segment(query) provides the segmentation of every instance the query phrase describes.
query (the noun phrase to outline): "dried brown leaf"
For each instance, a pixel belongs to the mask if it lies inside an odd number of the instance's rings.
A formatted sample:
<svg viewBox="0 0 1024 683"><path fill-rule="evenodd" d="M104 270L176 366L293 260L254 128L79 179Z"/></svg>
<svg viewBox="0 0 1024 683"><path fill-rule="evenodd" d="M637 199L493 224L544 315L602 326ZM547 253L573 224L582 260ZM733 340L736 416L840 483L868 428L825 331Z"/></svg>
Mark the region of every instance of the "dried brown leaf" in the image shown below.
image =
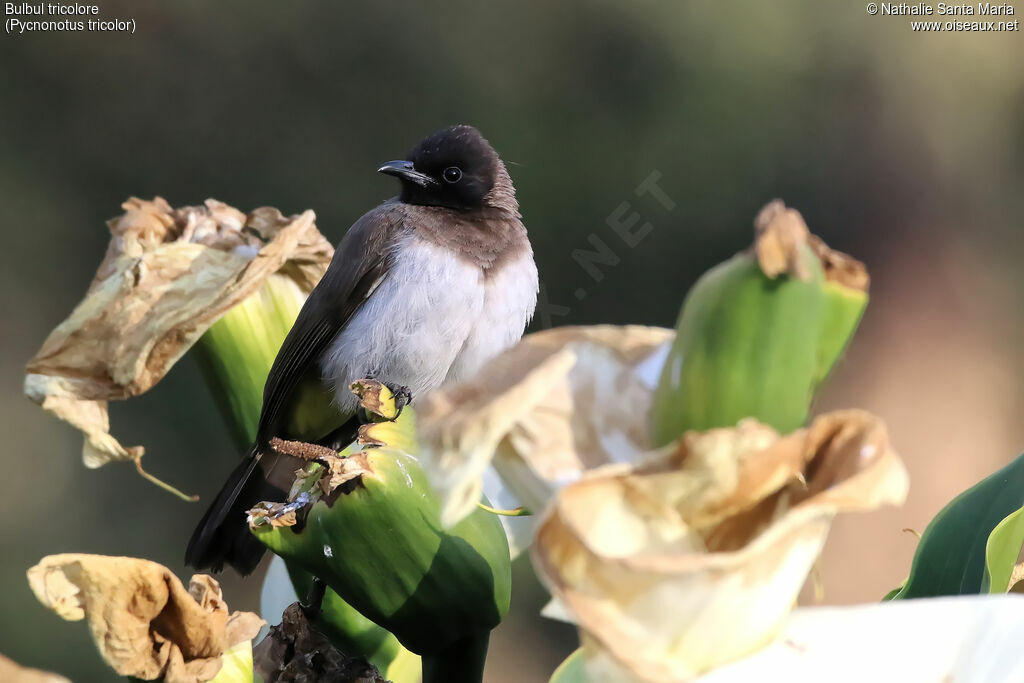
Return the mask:
<svg viewBox="0 0 1024 683"><path fill-rule="evenodd" d="M387 420L392 420L396 418L401 407L395 403L395 396L389 388L380 382L372 379L364 378L350 384L350 389L359 399L360 404L369 414L377 416Z"/></svg>
<svg viewBox="0 0 1024 683"><path fill-rule="evenodd" d="M799 211L786 207L781 200L775 199L762 208L755 219L755 252L762 271L771 279L784 273L806 281L811 277L802 255L803 248L806 244L820 261L826 280L854 289L867 292L870 280L865 264L849 255L832 249L822 239L811 234Z"/></svg>
<svg viewBox="0 0 1024 683"><path fill-rule="evenodd" d="M25 393L42 407L82 431L85 436L83 455L86 465L94 468L113 460L135 459L144 452L141 446L125 448L109 432L107 401L137 396L152 387L189 348L225 312L256 291L269 276L280 272L308 292L322 275L332 255L332 247L316 229L312 210L286 219L276 209L260 208L248 215L213 199L203 206L172 209L161 197L150 201L133 198L123 204L124 215L108 223L112 237L108 249L85 296L68 318L55 328L26 367Z"/></svg>
<svg viewBox="0 0 1024 683"><path fill-rule="evenodd" d="M425 396L417 414L421 458L434 486L444 495L442 521L452 525L475 508L482 491L481 476L492 460L506 482L514 482L519 501L532 511L543 509L551 492L561 484L578 478L584 470L605 463L630 460L650 447L647 420L655 377L644 377L641 367L673 338L672 330L637 326L562 327L530 335L489 363L467 382L444 387Z"/></svg>
<svg viewBox="0 0 1024 683"><path fill-rule="evenodd" d="M342 484L372 472L366 453L362 452L357 452L345 457L334 456L325 459L328 469L327 474L320 479L318 484L324 494L330 494Z"/></svg>
<svg viewBox="0 0 1024 683"><path fill-rule="evenodd" d="M644 327L560 328L528 336L466 382L438 389L425 397L418 413L421 461L443 498L443 521L453 523L478 502L481 474L491 461L520 502L541 514L533 548L536 571L579 625L588 665L602 660L645 680L681 680L751 652L774 638L820 552L835 513L903 502L908 478L880 420L859 410L822 415L807 429L781 436L769 427L747 419L734 428L692 433L655 452L648 438L650 406L672 332Z"/></svg>
<svg viewBox="0 0 1024 683"><path fill-rule="evenodd" d="M806 282L812 277L803 258L802 249L808 242L810 233L800 213L794 209L787 208L781 200L775 199L763 207L755 218L755 252L762 271L770 278L775 278L784 273Z"/></svg>
<svg viewBox="0 0 1024 683"><path fill-rule="evenodd" d="M645 681L682 680L750 653L775 637L820 551L835 513L903 502L908 478L880 420L863 411L843 411L820 416L809 428L780 437L767 427L748 421L735 428L691 434L633 465L610 465L590 471L577 482L562 488L540 522L533 550L535 568L554 596L574 615L593 660L608 659Z"/></svg>
<svg viewBox="0 0 1024 683"><path fill-rule="evenodd" d="M261 501L247 511L249 527L269 525L273 527L288 527L293 526L298 522L297 513L313 501L309 493L303 492L297 495L294 500L286 502L275 502Z"/></svg>
<svg viewBox="0 0 1024 683"><path fill-rule="evenodd" d="M233 646L254 638L264 622L257 615L246 612L230 613L216 581L207 575L193 576L188 592L177 577L166 568L154 562L133 558L78 554L47 556L27 572L30 586L40 601L68 621L87 619L94 641L105 660L119 675L151 680L161 678L168 683L197 683L212 679L221 668L221 655Z"/></svg>
<svg viewBox="0 0 1024 683"><path fill-rule="evenodd" d="M808 243L821 262L826 281L835 282L847 287L865 292L869 290L870 278L866 266L860 261L847 254L831 249L825 242L815 235L811 235Z"/></svg>

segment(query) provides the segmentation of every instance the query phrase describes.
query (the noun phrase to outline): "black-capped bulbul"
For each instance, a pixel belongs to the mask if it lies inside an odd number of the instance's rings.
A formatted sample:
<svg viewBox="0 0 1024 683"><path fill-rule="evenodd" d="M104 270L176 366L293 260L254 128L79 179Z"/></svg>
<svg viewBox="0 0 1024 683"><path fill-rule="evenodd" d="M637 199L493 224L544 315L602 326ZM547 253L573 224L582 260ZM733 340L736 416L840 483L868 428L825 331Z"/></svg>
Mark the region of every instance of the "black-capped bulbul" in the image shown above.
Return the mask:
<svg viewBox="0 0 1024 683"><path fill-rule="evenodd" d="M535 309L539 278L508 170L485 138L474 127L463 125L442 130L422 140L405 160L388 162L377 170L400 179L401 193L360 217L343 237L326 272L305 303L277 355L266 382L256 440L245 460L235 469L194 531L186 552L186 563L198 569L220 569L227 563L243 574L251 573L264 553L264 546L249 533L245 511L261 500L284 501L297 467L295 458L271 450L273 437L342 446L334 441L355 414L357 399L349 390L350 383L365 376L408 388L413 397L475 372L483 363L519 340Z"/></svg>

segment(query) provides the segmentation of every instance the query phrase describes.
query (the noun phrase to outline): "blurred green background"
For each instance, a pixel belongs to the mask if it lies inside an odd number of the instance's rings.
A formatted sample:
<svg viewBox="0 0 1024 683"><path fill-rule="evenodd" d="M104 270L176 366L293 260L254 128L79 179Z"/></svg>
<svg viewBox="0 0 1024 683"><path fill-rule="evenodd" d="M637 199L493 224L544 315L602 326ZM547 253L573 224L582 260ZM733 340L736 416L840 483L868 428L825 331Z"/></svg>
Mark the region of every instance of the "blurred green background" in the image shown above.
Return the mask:
<svg viewBox="0 0 1024 683"><path fill-rule="evenodd" d="M911 497L905 508L839 520L822 563L827 602L874 601L903 579L916 541L903 528L921 529L948 498L1024 449L1021 378L1024 151L1024 43L1020 33L913 33L906 17L870 17L861 3L467 2L429 3L119 2L99 0L102 18L135 18L136 35L84 32L0 36L0 190L3 224L2 300L4 328L0 509L6 522L0 558L0 653L84 681L111 680L82 625L65 623L37 604L23 575L44 554L74 551L140 556L159 561L185 577L182 550L202 507L183 503L145 483L126 464L88 472L80 462L81 437L21 396L23 365L83 294L108 242L105 224L129 195L165 197L175 207L214 197L245 210L269 204L291 214L312 207L322 232L336 242L356 217L396 191L393 180L374 173L380 162L402 156L423 134L460 121L477 125L510 163L547 295L535 325L628 322L672 326L685 291L701 272L749 244L754 212L776 195L802 211L810 226L829 243L868 262L873 300L857 339L821 402L821 408L858 405L883 415L912 473ZM112 408L113 429L124 444L145 444L149 470L186 490L212 497L237 458L188 357L148 395ZM521 561L513 613L494 638L488 681L541 681L575 644L574 630L536 616L545 599ZM630 247L607 224L616 211L637 211L653 228ZM256 608L259 581L224 577L226 596L232 607ZM599 280L579 264L579 252L602 246L614 254ZM655 172L674 209L634 189Z"/></svg>

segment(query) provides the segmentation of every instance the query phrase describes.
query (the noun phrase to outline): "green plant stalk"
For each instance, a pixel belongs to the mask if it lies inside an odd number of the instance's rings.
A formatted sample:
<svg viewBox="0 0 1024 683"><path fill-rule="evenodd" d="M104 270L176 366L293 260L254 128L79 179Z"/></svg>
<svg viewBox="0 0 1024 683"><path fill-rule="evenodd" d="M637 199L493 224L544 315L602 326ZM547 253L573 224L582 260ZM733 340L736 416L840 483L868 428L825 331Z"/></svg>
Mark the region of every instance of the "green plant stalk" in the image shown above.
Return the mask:
<svg viewBox="0 0 1024 683"><path fill-rule="evenodd" d="M446 650L433 655L423 655L422 660L422 683L449 683L455 681L482 681L490 633L486 633L465 638L454 643Z"/></svg>
<svg viewBox="0 0 1024 683"><path fill-rule="evenodd" d="M260 289L227 312L205 332L195 346L195 355L207 384L239 449L247 448L255 438L266 379L279 349L305 301L306 293L289 277L278 274L270 275Z"/></svg>
<svg viewBox="0 0 1024 683"><path fill-rule="evenodd" d="M817 353L824 306L823 273L819 260L807 246L801 255L812 277L809 282L783 275L771 280L763 273L752 251L741 253L704 274L686 297L677 326L677 335L668 356L656 391L652 415L653 436L656 446L665 445L687 431L734 426L741 418L753 417L785 433L799 427L806 420L815 379L820 372Z"/></svg>
<svg viewBox="0 0 1024 683"><path fill-rule="evenodd" d="M858 327L869 300L868 293L833 281L825 281L823 285L825 300L817 355L818 361L814 385L819 386L827 377L843 354Z"/></svg>
<svg viewBox="0 0 1024 683"><path fill-rule="evenodd" d="M289 277L279 274L270 275L260 289L227 312L209 328L196 344L194 356L198 362L207 385L239 450L247 448L255 438L266 378L281 346L306 298L306 293ZM410 657L394 636L361 615L330 589L326 593L318 625L335 646L348 654L365 656L384 673L396 662ZM286 563L297 595L305 596L311 578L303 571ZM404 683L417 679L407 674L389 676L397 683Z"/></svg>
<svg viewBox="0 0 1024 683"><path fill-rule="evenodd" d="M505 533L497 517L479 508L450 530L440 523L440 504L416 458L406 452L386 446L361 452L369 472L308 507L302 528L259 526L253 532L272 551L318 577L364 615L393 633L406 648L424 657L424 668L437 657L447 660L443 667L470 666L455 660L478 658L474 648L456 648L456 643L478 643L508 612L511 584L510 557Z"/></svg>
<svg viewBox="0 0 1024 683"><path fill-rule="evenodd" d="M388 678L387 670L400 654L404 650L395 637L368 619L339 597L335 591L328 589L325 593L318 616L313 621L313 626L342 652L362 654ZM313 581L313 576L291 564L286 562L287 571L298 596L307 596Z"/></svg>
<svg viewBox="0 0 1024 683"><path fill-rule="evenodd" d="M803 246L799 255L810 277L805 281L785 274L772 279L764 275L753 252L742 252L704 274L687 295L677 325L677 335L663 369L652 410L652 435L656 446L666 445L687 431L733 426L742 419L751 416L785 434L800 427L807 419L814 393L837 363L853 335L868 303L867 292L826 279L820 260L810 247Z"/></svg>

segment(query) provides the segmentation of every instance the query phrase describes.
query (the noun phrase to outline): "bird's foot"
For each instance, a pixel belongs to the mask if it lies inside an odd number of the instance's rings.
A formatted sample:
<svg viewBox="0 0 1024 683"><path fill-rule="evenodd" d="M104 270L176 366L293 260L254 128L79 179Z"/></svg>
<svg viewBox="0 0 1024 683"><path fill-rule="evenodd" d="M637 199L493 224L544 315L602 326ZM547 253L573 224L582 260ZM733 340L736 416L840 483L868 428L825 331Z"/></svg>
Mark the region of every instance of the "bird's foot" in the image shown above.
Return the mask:
<svg viewBox="0 0 1024 683"><path fill-rule="evenodd" d="M397 420L406 406L412 401L412 394L410 390L407 386L384 383L387 388L391 391L395 405L396 413L392 420Z"/></svg>

